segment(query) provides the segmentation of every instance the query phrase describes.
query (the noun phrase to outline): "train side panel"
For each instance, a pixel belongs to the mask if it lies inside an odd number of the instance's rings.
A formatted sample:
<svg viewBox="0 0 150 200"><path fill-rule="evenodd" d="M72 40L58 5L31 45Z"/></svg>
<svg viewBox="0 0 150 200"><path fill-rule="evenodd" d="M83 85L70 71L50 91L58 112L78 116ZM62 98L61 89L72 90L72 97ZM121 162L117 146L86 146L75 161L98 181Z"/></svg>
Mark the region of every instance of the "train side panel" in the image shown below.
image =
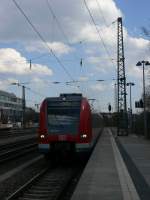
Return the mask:
<svg viewBox="0 0 150 200"><path fill-rule="evenodd" d="M88 102L85 98L83 98L81 103L80 120L80 124L79 128L78 139L75 145L76 151L76 152L80 152L89 151L91 149L92 135L92 130L91 117L91 113L90 106Z"/></svg>
<svg viewBox="0 0 150 200"><path fill-rule="evenodd" d="M47 111L46 106L47 108L47 103L46 98L42 103L40 109L40 116L39 123L38 138L38 148L40 152L45 153L49 152L50 148L49 143L47 137L48 139L47 120Z"/></svg>

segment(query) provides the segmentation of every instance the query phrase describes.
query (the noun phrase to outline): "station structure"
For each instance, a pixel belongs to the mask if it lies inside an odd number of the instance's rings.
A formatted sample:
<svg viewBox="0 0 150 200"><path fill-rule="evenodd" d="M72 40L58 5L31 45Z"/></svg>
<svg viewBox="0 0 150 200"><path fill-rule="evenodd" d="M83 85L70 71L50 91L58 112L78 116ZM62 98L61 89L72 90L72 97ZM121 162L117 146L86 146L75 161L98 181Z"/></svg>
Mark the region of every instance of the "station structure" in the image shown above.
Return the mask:
<svg viewBox="0 0 150 200"><path fill-rule="evenodd" d="M8 122L9 120L13 122L14 121L19 121L21 119L22 113L22 99L17 97L15 94L0 90L0 120L1 122L6 121Z"/></svg>

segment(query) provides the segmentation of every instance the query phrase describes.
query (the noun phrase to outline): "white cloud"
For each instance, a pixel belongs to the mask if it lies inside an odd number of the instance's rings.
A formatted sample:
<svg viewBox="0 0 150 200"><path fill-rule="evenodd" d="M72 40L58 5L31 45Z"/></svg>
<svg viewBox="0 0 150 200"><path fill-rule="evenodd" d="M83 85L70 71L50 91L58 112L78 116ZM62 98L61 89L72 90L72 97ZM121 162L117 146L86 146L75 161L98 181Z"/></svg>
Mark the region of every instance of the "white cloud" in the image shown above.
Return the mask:
<svg viewBox="0 0 150 200"><path fill-rule="evenodd" d="M89 57L88 61L93 64L98 64L103 60L107 60L109 58L103 58L96 56L93 56Z"/></svg>
<svg viewBox="0 0 150 200"><path fill-rule="evenodd" d="M128 43L132 46L133 44L135 48L136 47L138 49L142 49L142 50L147 48L149 44L150 44L148 40L141 38L137 38L133 37L135 38L131 37L128 37Z"/></svg>
<svg viewBox="0 0 150 200"><path fill-rule="evenodd" d="M108 21L113 20L111 21L116 20L117 17L121 17L123 15L120 9L118 8L117 7L114 1L110 0L104 0L106 1L100 0L96 0L98 1L98 5L96 1L91 0L87 1L90 9L91 8L94 11L100 12L100 8L101 9L105 17L107 17L107 19Z"/></svg>
<svg viewBox="0 0 150 200"><path fill-rule="evenodd" d="M80 81L84 81L83 82L88 80L89 78L85 76L80 76L79 79Z"/></svg>
<svg viewBox="0 0 150 200"><path fill-rule="evenodd" d="M102 84L93 84L95 85L91 85L90 87L93 91L97 91L101 92L105 91L106 87L106 85Z"/></svg>
<svg viewBox="0 0 150 200"><path fill-rule="evenodd" d="M48 43L48 44L52 50L58 54L67 54L71 52L72 50L70 47L60 42L51 42L53 43Z"/></svg>
<svg viewBox="0 0 150 200"><path fill-rule="evenodd" d="M92 31L93 27L90 24L91 19L90 18L86 8L82 0L75 1L71 1L61 0L62 1L56 0L54 1L49 1L64 31L68 37L69 41L78 41L78 39L82 39L83 37L89 41L93 41L95 35L95 31L96 30ZM0 40L5 41L31 41L29 42L36 41L41 41L36 35L30 26L25 19L17 9L13 3L8 0L6 0L1 3L0 16L1 22L1 27ZM53 41L62 42L66 41L62 32L60 32L59 28L54 18L50 13L47 6L46 1L40 1L30 0L20 1L17 3L23 8L25 12L37 29L45 39L48 42L52 43ZM105 0L107 1L98 0L102 10L107 20L108 24L110 24L120 16L122 16L122 12L118 8L113 0ZM92 0L86 0L87 4L91 10L92 14L93 14L96 21L100 27L104 25L104 22L97 5L96 1ZM8 11L9 15L5 16L5 12ZM35 9L29 9L33 7Z"/></svg>
<svg viewBox="0 0 150 200"><path fill-rule="evenodd" d="M88 23L86 24L81 28L79 32L81 34L77 35L77 36L76 40L79 41L77 40L82 40L80 41L85 40L87 43L87 41L90 42L99 42L99 38L95 29L93 29L93 27Z"/></svg>
<svg viewBox="0 0 150 200"><path fill-rule="evenodd" d="M0 79L0 90L6 90L12 83L16 83L19 81L16 79L12 78L8 78L6 79Z"/></svg>
<svg viewBox="0 0 150 200"><path fill-rule="evenodd" d="M116 60L115 60L112 58L110 58L106 56L105 57L103 56L104 57L98 56L100 57L96 56L92 56L88 58L88 62L93 65L91 65L95 72L95 73L100 72L104 74L108 74L108 72L111 73L114 69L115 63L116 65Z"/></svg>
<svg viewBox="0 0 150 200"><path fill-rule="evenodd" d="M133 65L134 66L129 67L127 73L133 77L137 78L141 78L142 77L142 73L141 68L138 67Z"/></svg>
<svg viewBox="0 0 150 200"><path fill-rule="evenodd" d="M49 42L46 44L50 47L49 48L53 50L53 52L57 54L58 55L68 54L69 53L73 51L73 48L71 48L67 45L61 42ZM26 46L26 50L30 52L41 52L39 53L49 52L50 54L48 47L41 42L31 42Z"/></svg>
<svg viewBox="0 0 150 200"><path fill-rule="evenodd" d="M149 41L142 38L131 37L128 33L127 36L125 40L125 58L126 73L134 79L135 78L141 78L142 76L142 71L141 67L137 67L136 64L138 61L145 60L150 60L149 51Z"/></svg>
<svg viewBox="0 0 150 200"><path fill-rule="evenodd" d="M14 49L10 48L4 48L0 49L0 72L3 73L8 73L22 75L30 74L31 75L46 75L51 76L53 73L51 69L44 65L36 64L34 64L33 62L32 67L30 71L30 67L29 63L26 59L26 58L22 56L19 52Z"/></svg>
<svg viewBox="0 0 150 200"><path fill-rule="evenodd" d="M73 62L72 66L69 62L69 71L76 77L80 77L81 80L86 80L86 76L90 77L91 76L95 77L99 72L100 78L105 75L107 80L107 75L110 77L116 75L116 68L117 64L116 60L117 56L117 23L110 26L109 25L119 17L124 15L113 0L98 0L99 3L107 24L106 25L95 0L85 0L90 9L102 38L110 54L110 57L113 58L114 66L109 59L105 49L98 35L87 10L82 0L68 1L70 0L53 0L49 1L61 25L63 30L72 44L71 46L67 44L66 39L60 30L56 22L49 12L45 1L40 0L35 2L35 0L28 0L24 1L18 1L19 5L23 8L28 16L39 31L56 54L61 57L66 56L65 59L71 59L74 52L78 54L78 58L83 57L83 74L78 74L75 76L78 70ZM18 11L12 2L13 1L6 0L1 2L0 13L1 26L0 39L1 42L7 42L8 46L10 41L12 42L23 45L27 51L31 53L38 52L48 52L40 40L33 31L22 15ZM132 37L126 27L123 28L124 33L125 59L126 72L127 78L140 80L142 73L141 69L135 66L138 60L150 60L148 48L149 44L149 41L140 37ZM12 73L20 75L52 75L52 70L45 65L37 64L32 64L32 70L29 69L29 64L26 60L20 53L13 49L2 49L0 52L0 73ZM97 91L106 91L109 86L98 84L96 84L88 87L86 84L87 90L91 90L97 94ZM57 74L55 78L59 79L61 75ZM68 88L61 88L67 91L69 91L69 85ZM43 83L37 79L36 83ZM9 11L9 15L5 14ZM82 40L82 44L78 43Z"/></svg>
<svg viewBox="0 0 150 200"><path fill-rule="evenodd" d="M45 89L49 87L49 86L46 82L46 81L38 77L33 77L33 79L31 81L30 87L33 88L41 94L42 92L42 96L45 92Z"/></svg>

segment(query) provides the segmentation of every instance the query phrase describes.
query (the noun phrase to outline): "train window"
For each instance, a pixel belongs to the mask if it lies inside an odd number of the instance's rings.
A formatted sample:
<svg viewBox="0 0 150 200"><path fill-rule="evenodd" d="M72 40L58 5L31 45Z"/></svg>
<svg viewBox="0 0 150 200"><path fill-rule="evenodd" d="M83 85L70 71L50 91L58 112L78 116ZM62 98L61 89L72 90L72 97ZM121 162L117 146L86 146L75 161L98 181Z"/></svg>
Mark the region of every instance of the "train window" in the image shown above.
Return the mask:
<svg viewBox="0 0 150 200"><path fill-rule="evenodd" d="M60 101L62 102L49 102L48 105L47 113L48 115L47 120L48 118L48 132L54 134L66 134L66 133L75 135L78 131L80 114L80 102L70 103L72 102L64 102Z"/></svg>

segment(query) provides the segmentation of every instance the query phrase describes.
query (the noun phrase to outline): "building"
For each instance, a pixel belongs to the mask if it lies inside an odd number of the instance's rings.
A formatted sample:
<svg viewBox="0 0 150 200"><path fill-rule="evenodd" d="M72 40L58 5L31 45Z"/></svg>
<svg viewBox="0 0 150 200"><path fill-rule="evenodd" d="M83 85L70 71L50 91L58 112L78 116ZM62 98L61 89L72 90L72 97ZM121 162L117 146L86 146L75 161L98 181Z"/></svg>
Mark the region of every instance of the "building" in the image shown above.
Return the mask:
<svg viewBox="0 0 150 200"><path fill-rule="evenodd" d="M16 96L15 94L6 92L1 90L0 91L0 122L3 123L7 123L9 121L14 122L21 121L22 117L22 99L17 97Z"/></svg>

